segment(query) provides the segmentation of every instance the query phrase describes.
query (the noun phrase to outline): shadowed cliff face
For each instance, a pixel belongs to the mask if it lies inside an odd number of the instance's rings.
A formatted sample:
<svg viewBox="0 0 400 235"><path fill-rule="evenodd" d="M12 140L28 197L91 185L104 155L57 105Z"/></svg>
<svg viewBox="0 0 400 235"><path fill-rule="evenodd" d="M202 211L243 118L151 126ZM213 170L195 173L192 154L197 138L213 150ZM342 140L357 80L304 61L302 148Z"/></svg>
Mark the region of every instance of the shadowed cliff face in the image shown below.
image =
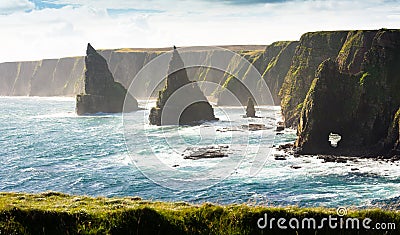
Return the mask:
<svg viewBox="0 0 400 235"><path fill-rule="evenodd" d="M298 41L283 41L281 42L276 42L266 47L265 51L259 52L255 52L239 53L252 64L266 82L271 93L273 100L276 105L280 105L280 98L278 94L280 90L286 75L290 67L295 50L298 44ZM238 73L233 75L229 74L225 74L223 86L235 95L242 105L247 105L248 97L252 96L245 86L239 81L248 79L247 75L250 68L248 67L238 68ZM238 105L234 102L230 99L230 95L225 98L222 93L218 98L218 105ZM250 86L257 87L257 84L249 84ZM243 74L243 77L238 77L237 74ZM232 61L231 64L234 65L238 62Z"/></svg>
<svg viewBox="0 0 400 235"><path fill-rule="evenodd" d="M294 55L296 49L299 44L296 40L291 42L277 42L270 45L269 48L275 48L274 53L269 52L273 50L265 50L265 61L269 61L262 75L266 82L270 90L276 105L280 105L281 101L279 96L279 92L283 84L285 78L289 70L292 63L292 59ZM264 66L260 66L261 70Z"/></svg>
<svg viewBox="0 0 400 235"><path fill-rule="evenodd" d="M184 64L180 55L175 48L172 53L168 68L165 86L159 93L159 96L156 103L156 106L151 109L149 117L150 124L155 125L182 125L193 124L197 122L204 121L216 120L213 109L196 83L192 83L189 79Z"/></svg>
<svg viewBox="0 0 400 235"><path fill-rule="evenodd" d="M400 155L400 108L399 108L395 115L392 123L391 124L389 128L388 135L385 141L385 150L389 150L389 156Z"/></svg>
<svg viewBox="0 0 400 235"><path fill-rule="evenodd" d="M337 58L324 61L319 67L303 104L298 129L299 136L296 145L301 148L301 152L309 154L318 153L353 155L372 155L385 154L394 150L398 149L399 138L398 134L398 112L400 104L400 30L381 30L379 31L363 31L349 32L347 40ZM328 140L329 133L336 133L340 135L341 139L337 147L330 147Z"/></svg>
<svg viewBox="0 0 400 235"><path fill-rule="evenodd" d="M116 113L124 111L130 111L137 110L138 106L137 102L120 83L114 81L114 79L108 67L106 60L89 44L88 44L86 53L85 62L86 69L84 83L84 93L77 95L76 100L76 111L78 115L98 113L100 112L107 113ZM128 102L125 106L125 110L123 110L124 106L124 102Z"/></svg>
<svg viewBox="0 0 400 235"><path fill-rule="evenodd" d="M292 126L297 126L302 105L308 91L315 76L315 72L320 64L325 60L329 58L336 58L346 39L348 32L346 31L335 31L331 32L317 32L307 33L302 36L294 54L289 71L284 79L284 82L279 94L282 100L281 103L282 111L285 118L285 125L289 127Z"/></svg>

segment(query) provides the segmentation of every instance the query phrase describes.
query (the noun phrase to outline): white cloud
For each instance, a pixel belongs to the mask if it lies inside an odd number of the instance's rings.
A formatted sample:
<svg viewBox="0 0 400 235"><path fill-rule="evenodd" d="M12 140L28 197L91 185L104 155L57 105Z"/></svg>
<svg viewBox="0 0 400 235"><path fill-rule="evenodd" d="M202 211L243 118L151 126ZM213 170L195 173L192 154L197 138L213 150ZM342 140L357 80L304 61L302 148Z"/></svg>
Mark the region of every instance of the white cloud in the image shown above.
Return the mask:
<svg viewBox="0 0 400 235"><path fill-rule="evenodd" d="M368 0L349 1L345 0L295 1L272 4L250 5L228 5L220 3L216 4L208 1L196 1L192 0L180 1L127 1L117 0L113 1L99 0L58 0L51 3L62 4L71 3L75 6L66 6L59 9L35 9L29 12L22 11L7 15L0 15L0 43L7 46L2 48L0 55L0 62L6 61L25 60L83 55L85 51L86 43L91 42L95 48L152 47L203 45L248 44L268 44L278 40L298 40L303 32L322 30L359 29L400 28L399 16L400 8L396 2L388 2ZM107 9L133 9L133 11L124 12L114 15L109 15Z"/></svg>
<svg viewBox="0 0 400 235"><path fill-rule="evenodd" d="M34 9L35 5L31 2L27 0L2 0L0 3L0 14L10 14L15 12L24 11L28 11Z"/></svg>

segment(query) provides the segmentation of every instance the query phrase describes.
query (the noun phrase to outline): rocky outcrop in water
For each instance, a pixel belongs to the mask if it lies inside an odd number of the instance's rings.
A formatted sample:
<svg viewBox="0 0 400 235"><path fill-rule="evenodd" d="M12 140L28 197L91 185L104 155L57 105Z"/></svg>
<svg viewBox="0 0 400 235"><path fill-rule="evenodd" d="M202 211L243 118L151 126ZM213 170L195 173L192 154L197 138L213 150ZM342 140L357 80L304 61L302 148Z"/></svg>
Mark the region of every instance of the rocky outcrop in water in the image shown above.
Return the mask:
<svg viewBox="0 0 400 235"><path fill-rule="evenodd" d="M183 154L185 160L186 159L197 160L207 158L205 159L213 158L217 158L228 157L228 152L229 146L219 145L220 146L215 146L195 147L190 147L186 148Z"/></svg>
<svg viewBox="0 0 400 235"><path fill-rule="evenodd" d="M84 83L84 93L76 96L76 111L78 115L98 113L116 113L124 111L130 111L137 110L138 106L137 102L120 83L114 81L114 79L108 67L106 60L89 44L88 44L86 53L85 62L86 67ZM123 111L125 99L127 103Z"/></svg>
<svg viewBox="0 0 400 235"><path fill-rule="evenodd" d="M150 124L155 125L183 125L194 124L203 121L208 121L217 120L214 115L214 110L196 83L191 82L188 77L184 64L178 50L174 49L169 63L165 87L160 92L156 104L156 106L151 109L149 117Z"/></svg>
<svg viewBox="0 0 400 235"><path fill-rule="evenodd" d="M400 84L400 30L383 30L376 31L355 31L349 32L342 48L336 59L329 59L320 64L306 97L302 105L296 145L304 154L330 154L374 156L382 154L398 154L399 132ZM336 133L342 138L336 147L332 147L327 140L330 133Z"/></svg>
<svg viewBox="0 0 400 235"><path fill-rule="evenodd" d="M249 97L248 100L246 110L246 117L256 117L255 112L256 114L256 111L254 105L253 99Z"/></svg>

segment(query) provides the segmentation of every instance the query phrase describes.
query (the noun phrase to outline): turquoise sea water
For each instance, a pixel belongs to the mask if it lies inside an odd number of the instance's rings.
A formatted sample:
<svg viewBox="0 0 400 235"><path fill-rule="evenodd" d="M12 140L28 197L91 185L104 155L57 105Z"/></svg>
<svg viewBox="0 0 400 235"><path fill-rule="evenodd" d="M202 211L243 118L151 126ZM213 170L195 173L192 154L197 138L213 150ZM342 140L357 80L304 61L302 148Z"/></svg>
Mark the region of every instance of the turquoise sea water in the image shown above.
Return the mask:
<svg viewBox="0 0 400 235"><path fill-rule="evenodd" d="M375 199L381 200L399 196L400 192L400 168L398 164L364 159L357 162L339 163L324 163L315 156L301 157L288 156L285 161L278 161L273 158L277 151L272 147L295 140L295 130L286 130L280 136L272 129L266 130L262 136L256 131L239 130L241 126L253 122L261 122L271 129L279 120L279 107L261 107L263 119L255 120L242 119L242 109L232 107L224 108L216 108L216 114L221 120L217 122L204 124L200 127L160 127L148 126L146 118L148 109L135 112L124 117L120 114L102 114L91 116L79 117L74 114L75 100L70 98L0 97L0 191L13 192L29 192L58 191L71 194L99 196L139 196L145 199L169 201L185 201L198 203L206 201L221 203L250 203L280 205L323 206L333 207L342 206L367 206ZM213 145L214 144L229 145L229 156L225 158L193 160L183 158L182 154L186 147ZM253 154L255 148L262 163L255 175L249 173L257 160ZM207 177L201 179L202 187L184 187L196 183L197 172L206 172ZM223 169L223 177L213 175L219 169ZM159 164L155 164L152 157L159 159ZM223 168L233 164L235 168ZM290 166L300 166L300 169L294 169ZM251 149L243 155L244 149Z"/></svg>

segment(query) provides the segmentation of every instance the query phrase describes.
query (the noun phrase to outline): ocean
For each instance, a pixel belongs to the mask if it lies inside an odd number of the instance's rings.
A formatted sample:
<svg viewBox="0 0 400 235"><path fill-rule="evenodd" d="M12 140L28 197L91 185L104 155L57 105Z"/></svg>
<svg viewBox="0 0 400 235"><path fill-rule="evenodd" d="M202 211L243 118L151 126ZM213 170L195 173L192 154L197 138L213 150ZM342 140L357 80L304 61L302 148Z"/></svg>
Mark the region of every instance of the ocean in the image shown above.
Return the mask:
<svg viewBox="0 0 400 235"><path fill-rule="evenodd" d="M88 116L78 116L74 113L75 99L67 97L0 97L0 192L31 192L56 191L76 195L103 196L107 197L122 196L138 196L144 199L167 201L182 201L194 203L210 202L223 204L240 203L272 205L322 206L329 207L348 206L361 207L370 206L374 200L384 200L399 196L400 186L400 170L399 163L362 159L345 163L324 162L316 156L299 156L287 155L285 160L275 160L275 155L285 155L275 148L279 145L292 142L296 139L296 131L287 129L280 133L275 131L276 123L281 120L280 108L276 106L260 106L257 114L262 118L247 119L242 117L244 110L240 107L215 107L215 114L221 120L196 126L172 126L160 127L148 125L147 117L153 102L139 101L142 110L127 114L99 114ZM227 148L226 157L220 158L191 160L184 157L188 149L211 146ZM252 123L262 124L265 130L251 131L245 128Z"/></svg>

